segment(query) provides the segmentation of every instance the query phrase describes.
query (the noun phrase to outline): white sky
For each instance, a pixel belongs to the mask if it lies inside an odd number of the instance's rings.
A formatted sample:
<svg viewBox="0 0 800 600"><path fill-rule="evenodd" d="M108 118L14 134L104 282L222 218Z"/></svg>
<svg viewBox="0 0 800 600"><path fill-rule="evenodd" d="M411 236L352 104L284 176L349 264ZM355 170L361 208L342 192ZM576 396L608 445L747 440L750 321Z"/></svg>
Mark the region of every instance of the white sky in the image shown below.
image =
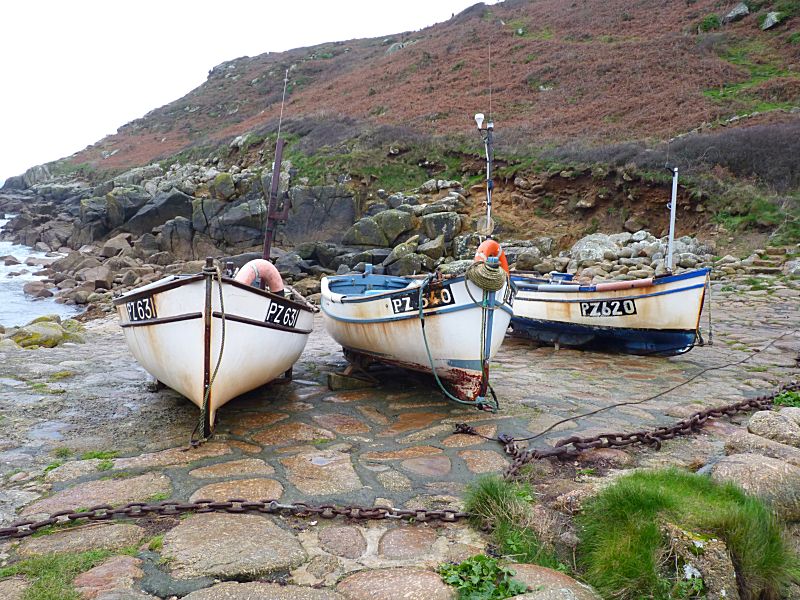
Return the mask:
<svg viewBox="0 0 800 600"><path fill-rule="evenodd" d="M474 0L409 0L386 2L379 0L193 0L7 0L0 5L0 181L35 165L68 156L116 131L118 127L180 97L204 82L211 67L230 59L348 39L374 37L420 29L444 20L478 2Z"/></svg>

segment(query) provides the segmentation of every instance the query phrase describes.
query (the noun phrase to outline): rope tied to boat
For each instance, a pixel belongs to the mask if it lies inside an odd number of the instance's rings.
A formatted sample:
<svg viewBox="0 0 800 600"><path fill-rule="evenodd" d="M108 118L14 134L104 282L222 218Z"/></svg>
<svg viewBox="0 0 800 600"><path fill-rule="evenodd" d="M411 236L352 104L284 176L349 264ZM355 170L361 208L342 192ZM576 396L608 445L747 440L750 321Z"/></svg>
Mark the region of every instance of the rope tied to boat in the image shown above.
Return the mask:
<svg viewBox="0 0 800 600"><path fill-rule="evenodd" d="M419 287L418 292L419 317L423 340L432 373L438 386L447 399L462 405L473 406L479 410L496 413L499 409L499 403L494 391L487 381L487 387L491 394L492 398L479 396L473 401L462 400L450 392L443 384L436 370L434 360L429 345L425 325L425 321L423 295L425 290L433 279L434 274L429 274ZM484 307L483 312L483 316L481 342L481 355L483 352L485 329L486 308ZM484 291L484 306L486 303L486 296L488 292Z"/></svg>
<svg viewBox="0 0 800 600"><path fill-rule="evenodd" d="M504 270L500 268L500 263L496 260L477 261L469 266L465 274L466 278L484 291L493 292L499 291L506 283L507 276Z"/></svg>

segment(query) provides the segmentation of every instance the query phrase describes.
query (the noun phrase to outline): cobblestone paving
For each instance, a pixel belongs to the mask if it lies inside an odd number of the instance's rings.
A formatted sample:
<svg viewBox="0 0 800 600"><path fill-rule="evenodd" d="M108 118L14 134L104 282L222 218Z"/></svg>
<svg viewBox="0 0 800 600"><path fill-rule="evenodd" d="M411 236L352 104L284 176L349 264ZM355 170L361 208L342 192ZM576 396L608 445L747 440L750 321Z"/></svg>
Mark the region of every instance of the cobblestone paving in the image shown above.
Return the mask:
<svg viewBox="0 0 800 600"><path fill-rule="evenodd" d="M795 375L800 344L800 291L777 284L771 294L714 284L714 343L673 358L617 356L533 346L519 340L507 339L492 366L493 384L502 404L499 414L481 413L443 401L430 377L390 368L376 370L379 388L334 392L326 388L326 373L345 366L340 350L324 332L319 319L290 384L266 386L231 402L219 410L215 441L194 450L182 452L199 413L195 407L170 390L153 390L125 347L120 330L112 319L89 323L88 344L35 351L4 353L0 365L0 524L14 520L20 512L35 514L111 501L240 497L435 508L460 507L464 486L478 474L502 471L508 463L499 444L452 432L454 423L469 422L485 435L531 436L564 419L568 420L537 440L534 445L548 445L567 435L631 430L670 423L694 410L756 395ZM163 598L209 587L211 576L245 581L262 578L301 585L333 586L347 574L367 568L418 567L420 595L450 596L428 581L428 569L445 560L457 560L482 551L486 540L465 525L412 527L390 523L308 522L253 516L254 524L239 523L240 539L226 538L223 525L202 526L205 515L182 520L166 537L163 552L171 559L159 562L158 553L148 552L130 567L139 592ZM724 453L713 427L700 440L667 444L667 453L637 452L638 464L690 463L699 452L703 463ZM289 536L259 563L233 550L262 541L277 523ZM580 415L621 401L642 400L677 385L704 370L748 358L738 366L708 371L690 383L643 404L612 409L584 419ZM229 553L230 560L201 563L191 557L200 535L208 554ZM543 489L554 484L568 513L571 489L546 480L551 467L542 466ZM0 546L0 563L33 550L7 544ZM337 592L349 598L365 592L349 577ZM617 466L626 466L634 459L619 452L610 456Z"/></svg>

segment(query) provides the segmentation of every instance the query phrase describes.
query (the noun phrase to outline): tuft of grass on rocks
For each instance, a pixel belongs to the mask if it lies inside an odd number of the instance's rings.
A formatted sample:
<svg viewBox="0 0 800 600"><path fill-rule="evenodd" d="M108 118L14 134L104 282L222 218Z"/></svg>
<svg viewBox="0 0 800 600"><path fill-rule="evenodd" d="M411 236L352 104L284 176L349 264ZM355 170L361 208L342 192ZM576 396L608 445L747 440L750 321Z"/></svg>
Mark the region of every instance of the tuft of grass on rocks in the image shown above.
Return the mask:
<svg viewBox="0 0 800 600"><path fill-rule="evenodd" d="M779 406L800 407L800 392L794 391L785 391L778 395L774 399L773 404Z"/></svg>
<svg viewBox="0 0 800 600"><path fill-rule="evenodd" d="M603 596L623 600L637 600L644 598L667 600L672 592L664 586L664 563L669 554L667 542L660 527L667 522L718 537L726 543L738 576L743 600L780 597L781 590L800 573L798 560L786 544L778 518L759 500L749 496L733 484L719 484L707 477L675 469L643 471L622 477L588 502L578 520L582 533L579 549L579 564L585 577Z"/></svg>
<svg viewBox="0 0 800 600"><path fill-rule="evenodd" d="M93 550L81 553L53 554L38 556L24 560L9 566L0 568L0 579L16 575L24 575L32 584L25 593L24 600L80 600L80 597L72 585L72 581L80 574L96 566L113 554L107 550Z"/></svg>
<svg viewBox="0 0 800 600"><path fill-rule="evenodd" d="M568 567L560 561L554 550L539 540L532 526L535 518L532 508L534 500L530 484L508 481L497 475L486 475L477 479L467 487L465 501L465 510L472 514L473 524L479 528L492 530L495 543L503 556L516 562L536 564L550 568L567 571Z"/></svg>
<svg viewBox="0 0 800 600"><path fill-rule="evenodd" d="M118 451L101 451L88 451L81 454L80 457L81 460L86 460L95 459L108 460L118 457Z"/></svg>

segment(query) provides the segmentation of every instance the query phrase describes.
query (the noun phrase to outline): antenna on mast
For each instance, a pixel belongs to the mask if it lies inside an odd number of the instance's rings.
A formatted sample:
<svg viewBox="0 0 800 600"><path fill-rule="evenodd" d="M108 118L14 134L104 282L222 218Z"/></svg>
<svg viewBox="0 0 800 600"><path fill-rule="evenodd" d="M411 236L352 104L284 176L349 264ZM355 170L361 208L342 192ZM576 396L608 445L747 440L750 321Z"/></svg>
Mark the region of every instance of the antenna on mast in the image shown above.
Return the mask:
<svg viewBox="0 0 800 600"><path fill-rule="evenodd" d="M269 260L274 235L278 222L286 220L291 203L288 194L283 200L283 208L278 211L278 191L284 141L281 137L281 129L288 79L289 69L286 69L283 90L277 133L274 162L273 160L271 182L267 205L267 221L264 234L263 259ZM261 280L261 289L264 289L265 282Z"/></svg>
<svg viewBox="0 0 800 600"><path fill-rule="evenodd" d="M493 138L494 126L492 112L492 87L493 89L491 52L492 40L492 33L490 29L489 36L488 51L489 89L489 117L485 128L482 127L486 116L482 113L477 113L474 118L479 132L483 140L485 149L486 161L486 214L477 220L476 228L479 235L488 236L493 232L495 225L491 215L492 207L493 177L492 173L493 159Z"/></svg>

